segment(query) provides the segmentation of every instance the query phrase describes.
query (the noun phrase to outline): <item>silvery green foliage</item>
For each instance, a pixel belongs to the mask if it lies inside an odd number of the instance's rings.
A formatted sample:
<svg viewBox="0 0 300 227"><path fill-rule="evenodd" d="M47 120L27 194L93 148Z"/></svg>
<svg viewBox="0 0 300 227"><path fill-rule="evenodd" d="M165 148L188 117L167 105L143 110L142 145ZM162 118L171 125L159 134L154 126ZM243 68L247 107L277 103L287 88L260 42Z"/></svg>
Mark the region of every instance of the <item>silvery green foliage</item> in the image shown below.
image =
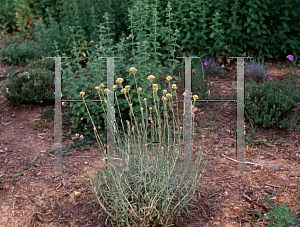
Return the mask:
<svg viewBox="0 0 300 227"><path fill-rule="evenodd" d="M253 82L255 81L257 83L262 82L265 80L267 72L266 71L263 60L261 63L259 60L254 60L250 59L249 63L246 63L245 68L245 76L246 82Z"/></svg>

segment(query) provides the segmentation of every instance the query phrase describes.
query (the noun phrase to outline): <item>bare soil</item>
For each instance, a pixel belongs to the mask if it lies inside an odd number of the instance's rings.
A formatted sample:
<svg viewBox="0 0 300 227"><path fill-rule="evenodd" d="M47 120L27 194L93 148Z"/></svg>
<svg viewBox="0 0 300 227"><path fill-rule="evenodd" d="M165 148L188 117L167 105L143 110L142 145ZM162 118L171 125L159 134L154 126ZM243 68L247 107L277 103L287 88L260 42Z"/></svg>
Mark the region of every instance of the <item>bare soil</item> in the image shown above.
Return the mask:
<svg viewBox="0 0 300 227"><path fill-rule="evenodd" d="M271 201L276 204L282 204L286 201L297 215L298 224L300 224L300 129L294 132L282 130L275 127L267 129L257 129L257 135L254 139L255 146L245 146L245 156L246 168L255 170L251 172L233 171L236 167L236 146L235 142L236 118L236 103L221 102L216 105L202 104L195 109L195 135L199 136L194 142L193 151L198 150L199 145L204 145L204 152L203 159L208 161L206 169L195 195L199 202L190 214L177 218L177 226L220 226L229 227L242 226L246 227L255 226L265 226L269 222L265 219L258 219L253 212L260 212L265 213L272 208L267 204L261 204L262 200L273 194ZM87 168L91 166L94 170L104 168L103 158L98 148L92 148L88 150L77 150L66 156L62 173L53 172L54 155L45 151L53 149L54 130L53 119L49 122L42 118L43 109L44 105L35 106L31 105L16 108L0 94L0 222L0 226L43 226L47 227L68 226L104 226L105 217L98 218L96 212L102 208L97 203L88 203L96 198L87 186L89 180L86 174ZM234 63L224 65L227 78L213 80L223 98L231 98L231 86L236 80L236 71ZM273 79L286 80L286 70L278 67L277 62L281 66L287 63L283 60L267 62L269 77ZM1 63L0 75L1 77L11 66ZM63 146L67 145L71 139L63 136ZM300 104L293 112L300 117ZM24 70L25 67L16 66L15 71ZM270 145L262 144L260 139L267 141ZM251 134L247 127L246 134ZM246 121L246 127L251 125Z"/></svg>

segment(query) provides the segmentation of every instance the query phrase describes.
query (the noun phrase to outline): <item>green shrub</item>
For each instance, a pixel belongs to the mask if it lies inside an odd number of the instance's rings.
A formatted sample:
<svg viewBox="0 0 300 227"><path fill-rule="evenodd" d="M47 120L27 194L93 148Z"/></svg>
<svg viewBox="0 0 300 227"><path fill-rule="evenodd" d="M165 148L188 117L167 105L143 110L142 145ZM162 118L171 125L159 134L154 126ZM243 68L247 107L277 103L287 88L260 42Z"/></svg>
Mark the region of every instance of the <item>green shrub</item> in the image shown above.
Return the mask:
<svg viewBox="0 0 300 227"><path fill-rule="evenodd" d="M278 81L266 81L265 83L261 83L257 85L254 83L247 83L245 86L245 108L248 119L252 119L255 125L266 127L269 127L275 124L280 128L287 129L297 122L296 116L293 116L290 120L289 117L292 109L296 107L298 102L300 101L300 93L299 89L295 86L282 83Z"/></svg>
<svg viewBox="0 0 300 227"><path fill-rule="evenodd" d="M53 59L44 59L36 61L30 63L27 68L26 71L10 78L8 83L2 88L2 92L5 98L12 102L14 104L20 105L21 104L38 104L42 102L50 102L54 103L55 100L54 95L54 75L55 64Z"/></svg>
<svg viewBox="0 0 300 227"><path fill-rule="evenodd" d="M5 36L3 40L6 47L4 50L4 48L0 50L0 55L1 55L0 59L2 62L11 64L24 66L29 62L34 59L38 59L41 55L41 53L37 43L31 40L26 39L25 41L20 44L17 42L21 42L20 37L20 35L13 36L12 40L9 40L9 36Z"/></svg>

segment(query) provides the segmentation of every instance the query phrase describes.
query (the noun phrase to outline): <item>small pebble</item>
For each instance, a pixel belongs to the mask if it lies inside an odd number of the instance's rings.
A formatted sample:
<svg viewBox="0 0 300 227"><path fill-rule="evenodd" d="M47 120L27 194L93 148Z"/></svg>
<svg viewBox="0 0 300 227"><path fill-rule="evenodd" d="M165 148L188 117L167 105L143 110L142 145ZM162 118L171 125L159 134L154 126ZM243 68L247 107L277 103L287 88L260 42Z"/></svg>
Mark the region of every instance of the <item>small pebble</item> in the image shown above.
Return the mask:
<svg viewBox="0 0 300 227"><path fill-rule="evenodd" d="M283 168L279 166L278 166L274 166L269 169L274 170L278 170Z"/></svg>

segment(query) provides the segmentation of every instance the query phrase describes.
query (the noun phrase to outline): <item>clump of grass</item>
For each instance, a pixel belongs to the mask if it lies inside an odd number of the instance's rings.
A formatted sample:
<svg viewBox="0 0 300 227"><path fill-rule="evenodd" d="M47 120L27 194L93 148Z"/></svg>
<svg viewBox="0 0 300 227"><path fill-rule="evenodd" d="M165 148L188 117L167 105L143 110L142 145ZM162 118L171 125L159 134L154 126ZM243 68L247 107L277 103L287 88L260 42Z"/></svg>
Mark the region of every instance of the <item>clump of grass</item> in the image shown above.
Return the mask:
<svg viewBox="0 0 300 227"><path fill-rule="evenodd" d="M157 95L158 88L157 84L153 84L154 76L150 75L147 79L151 81L153 94L154 106L148 108L147 98L143 99L144 105L141 104L141 100L140 93L143 89L136 84L136 89L139 100L142 119L140 125L136 120L129 94L130 86L122 86L124 80L120 77L115 82L122 87L121 91L124 95L130 108L130 122L127 120L127 134L122 121L122 130L119 130L118 125L113 126L113 122L108 122L109 127L115 127L115 153L114 164L108 168L98 171L94 174L89 176L91 189L97 198L97 202L102 206L101 214L105 213L107 215L106 224L109 219L115 226L171 226L177 214L189 212L188 207L191 200L198 201L193 194L197 189L204 167L201 162L202 158L202 147L200 147L194 161L190 159L187 163L190 168L186 168L184 161L182 156L184 152L184 131L180 125L178 117L176 121L172 103L173 91L177 101L176 84L171 84L172 76L167 76L170 91L163 90L163 103L165 107L169 106L172 112L173 117L170 121L166 108L163 114L164 122L158 110ZM107 97L111 91L105 88L103 83L99 86L95 87L100 98L106 93ZM91 120L99 148L104 152L104 147L98 135L92 119ZM151 128L151 138L158 142L156 144L148 143L147 139L148 133L148 128ZM133 66L129 71L133 74L134 78L137 71ZM192 109L198 96L193 95ZM118 100L116 97L116 104L121 119L121 114L118 105ZM80 96L84 99L85 92L80 92ZM115 85L114 90L116 94L117 85ZM193 145L193 133L191 133L192 138L191 140ZM194 116L191 124L194 125ZM193 132L194 127L191 127Z"/></svg>
<svg viewBox="0 0 300 227"><path fill-rule="evenodd" d="M255 60L250 59L250 63L246 63L245 71L246 81L247 83L255 81L257 84L265 81L268 75L263 61L261 63L258 59L257 61Z"/></svg>

